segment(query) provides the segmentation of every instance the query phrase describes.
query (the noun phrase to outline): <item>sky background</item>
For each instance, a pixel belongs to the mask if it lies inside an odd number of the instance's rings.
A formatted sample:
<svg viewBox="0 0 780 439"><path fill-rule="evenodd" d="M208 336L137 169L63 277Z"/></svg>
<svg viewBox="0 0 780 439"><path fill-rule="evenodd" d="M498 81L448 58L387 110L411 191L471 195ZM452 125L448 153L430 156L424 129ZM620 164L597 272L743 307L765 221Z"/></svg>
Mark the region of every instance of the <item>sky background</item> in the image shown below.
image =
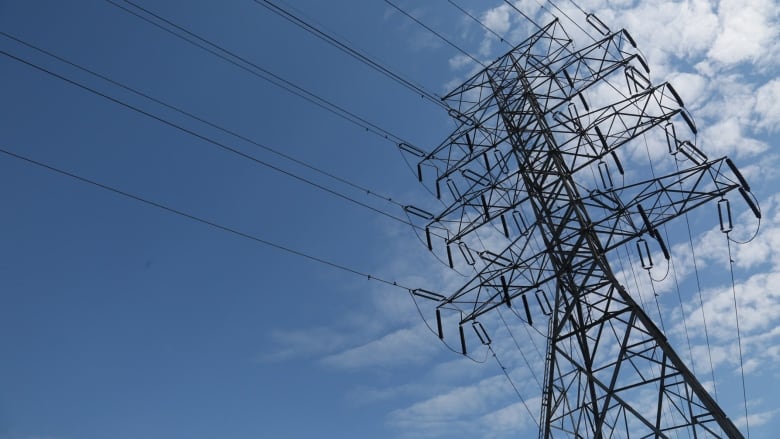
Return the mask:
<svg viewBox="0 0 780 439"><path fill-rule="evenodd" d="M488 352L476 348L469 359L453 353L430 332L407 291L304 258L91 185L0 153L0 397L0 439L344 437L406 438L531 437L537 429L523 402L538 414L539 390L531 371L541 363L544 346L537 331L506 313L512 333L495 318L485 323L512 383ZM261 239L406 286L448 293L465 282L429 255L408 225L272 169L270 164L393 216L404 217L398 205L367 193L365 189L402 204L426 205L431 200L391 141L348 121L176 37L106 1L0 1L0 97L0 148ZM577 3L614 29L627 28L650 63L653 83L672 82L699 126L697 144L709 157L731 156L749 181L763 212L760 235L748 245L732 245L751 438L771 438L780 428L780 200L777 194L780 109L780 7L775 0L665 1L648 2L584 0ZM444 110L252 2L137 1L140 6L325 99L426 151L439 145L455 126ZM719 230L715 205L691 217L690 237L684 222L669 226L675 275L655 284L669 338L740 428L745 422L727 244ZM444 94L476 71L475 63L382 0L325 2L290 0L284 3L432 93ZM510 48L446 0L400 1L396 4L479 60L491 61ZM504 2L455 1L509 42L519 42L532 26ZM737 225L731 237L746 241L757 226L743 200L731 196ZM568 30L574 25L549 3L523 0L516 7L545 24L555 12ZM154 102L22 44L11 36L155 98ZM648 149L622 151L624 167L640 169L658 144L652 140ZM361 186L363 191L247 142L248 138ZM183 128L179 129L23 63L21 59ZM639 297L653 297L646 275L637 281L621 271ZM580 24L585 17L570 1L554 3ZM184 116L159 102L179 107L213 125ZM694 242L701 298L690 252ZM264 165L221 148L217 144L256 158ZM127 2L115 3L143 15Z"/></svg>

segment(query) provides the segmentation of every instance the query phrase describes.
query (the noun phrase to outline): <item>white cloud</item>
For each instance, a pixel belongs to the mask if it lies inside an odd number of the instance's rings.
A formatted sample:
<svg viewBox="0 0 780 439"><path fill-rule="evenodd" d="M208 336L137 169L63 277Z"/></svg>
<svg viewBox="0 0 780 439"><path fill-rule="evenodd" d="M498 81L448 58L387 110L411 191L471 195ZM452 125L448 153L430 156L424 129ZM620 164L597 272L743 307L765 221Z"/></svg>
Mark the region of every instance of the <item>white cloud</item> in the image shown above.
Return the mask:
<svg viewBox="0 0 780 439"><path fill-rule="evenodd" d="M770 147L765 143L749 137L744 132L744 128L737 119L723 119L718 122L708 126L701 131L702 140L701 145L710 155L714 157L726 155L735 155L738 157L745 157L754 156L764 152Z"/></svg>
<svg viewBox="0 0 780 439"><path fill-rule="evenodd" d="M669 76L668 80L680 94L688 109L694 109L700 107L709 95L709 86L710 80L704 76L696 73L680 72L674 72Z"/></svg>
<svg viewBox="0 0 780 439"><path fill-rule="evenodd" d="M751 427L757 427L765 424L776 417L780 411L777 409L755 413L750 413L747 419ZM747 425L745 416L740 416L735 422L736 425L741 428L745 427Z"/></svg>
<svg viewBox="0 0 780 439"><path fill-rule="evenodd" d="M341 348L348 340L344 333L331 328L322 327L322 328L276 330L271 333L271 341L273 345L273 350L259 353L258 360L262 362L274 362L288 360L294 358L303 358L321 355Z"/></svg>
<svg viewBox="0 0 780 439"><path fill-rule="evenodd" d="M517 402L491 412L481 417L478 422L483 428L483 437L487 438L502 437L516 437L518 432L523 431L532 426L535 428L538 426L537 416L531 416L528 411L541 406L541 398L537 397L526 401Z"/></svg>
<svg viewBox="0 0 780 439"><path fill-rule="evenodd" d="M479 368L475 367L474 362L463 356L458 356L448 361L443 361L438 364L434 365L432 370L431 375L436 377L439 382L446 383L459 383L471 381L479 379L482 372ZM448 356L451 358L454 356Z"/></svg>
<svg viewBox="0 0 780 439"><path fill-rule="evenodd" d="M421 387L418 383L410 382L409 383L382 388L377 388L365 386L360 386L350 390L348 393L347 398L354 403L361 405L384 402L401 397L412 398L417 398L421 397Z"/></svg>
<svg viewBox="0 0 780 439"><path fill-rule="evenodd" d="M463 54L457 54L448 60L450 68L453 70L459 70L464 68L474 63L474 61L469 57Z"/></svg>
<svg viewBox="0 0 780 439"><path fill-rule="evenodd" d="M765 53L768 46L775 44L778 36L778 23L770 21L774 17L777 21L778 5L774 0L721 0L718 9L718 16L720 23L718 34L707 55L717 62L725 64L734 64L742 62L755 62Z"/></svg>
<svg viewBox="0 0 780 439"><path fill-rule="evenodd" d="M774 370L780 355L780 349L776 348L780 342L780 292L776 287L780 282L780 247L772 243L780 240L779 210L775 198L762 201L765 214L765 222L759 239L743 245L732 244L732 255L737 276L733 291L727 274L719 286L704 288L701 300L696 293L689 294L684 305L685 322L680 319L679 309L667 312L666 317L672 328L669 335L676 339L680 354L686 359L692 357L693 365L700 378L709 377L711 361L716 370L715 374L720 387L739 377L743 369L746 376L764 376ZM705 233L696 239L697 259L700 271L709 273L719 269L726 274L729 269L728 252L724 235L717 229ZM746 220L752 213L747 212L738 217L739 227L750 227ZM684 336L689 337L693 345L689 357L685 343ZM741 339L737 338L737 311L739 316ZM685 270L681 278L692 275L693 271ZM675 253L682 253L683 247L675 247ZM702 265L710 263L710 268L702 271ZM739 343L741 343L743 356L740 360ZM738 307L735 313L735 294ZM702 282L713 283L709 278ZM752 273L744 270L757 270Z"/></svg>
<svg viewBox="0 0 780 439"><path fill-rule="evenodd" d="M371 342L336 353L327 356L321 360L325 365L343 369L356 369L370 367L390 367L402 365L417 365L425 363L431 359L438 351L434 338L421 326L400 329Z"/></svg>
<svg viewBox="0 0 780 439"><path fill-rule="evenodd" d="M705 0L687 0L672 2L638 2L637 6L627 2L620 2L629 8L621 10L612 2L593 9L600 18L615 28L624 27L636 38L640 49L647 55L648 61L654 66L654 79L659 80L667 76L666 66L673 60L683 58L689 59L703 53L715 38L718 26L718 19L710 2Z"/></svg>
<svg viewBox="0 0 780 439"><path fill-rule="evenodd" d="M394 411L390 416L391 424L408 432L411 437L443 437L457 433L461 436L475 435L481 437L493 437L502 432L524 427L532 423L521 403L507 403L514 398L503 374L484 379L472 385L458 387L416 403L408 407ZM539 401L537 398L527 404L538 407Z"/></svg>
<svg viewBox="0 0 780 439"><path fill-rule="evenodd" d="M756 93L756 104L754 110L757 117L756 126L761 129L774 133L780 131L780 79L775 79L760 87Z"/></svg>
<svg viewBox="0 0 780 439"><path fill-rule="evenodd" d="M505 34L510 29L510 6L504 4L497 7L490 9L483 14L482 23L488 28L501 35Z"/></svg>

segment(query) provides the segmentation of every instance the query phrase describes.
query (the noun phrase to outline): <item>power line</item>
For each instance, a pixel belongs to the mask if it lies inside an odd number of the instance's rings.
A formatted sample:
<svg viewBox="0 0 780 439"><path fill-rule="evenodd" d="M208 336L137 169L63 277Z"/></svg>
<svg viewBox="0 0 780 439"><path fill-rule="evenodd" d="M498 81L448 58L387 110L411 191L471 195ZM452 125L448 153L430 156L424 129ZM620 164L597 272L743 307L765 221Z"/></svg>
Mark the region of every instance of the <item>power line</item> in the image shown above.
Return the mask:
<svg viewBox="0 0 780 439"><path fill-rule="evenodd" d="M238 230L172 207L96 181L16 153L0 147L0 153L37 166L53 172L139 202L217 229L224 231L269 247L295 255L321 264L389 285L406 290L412 289L395 281L391 281L350 267L279 244L258 236L243 232Z"/></svg>
<svg viewBox="0 0 780 439"><path fill-rule="evenodd" d="M402 223L415 227L412 223L399 217L384 211L329 188L271 164L228 145L156 115L82 84L45 68L37 65L0 49L1 54L42 72L66 82L143 115L211 144L221 149L295 179L338 197L360 206Z"/></svg>
<svg viewBox="0 0 780 439"><path fill-rule="evenodd" d="M526 401L523 397L519 390L517 386L512 379L507 369L504 365L500 360L495 352L492 348L492 346L488 345L488 349L492 355L498 365L501 369L509 383L518 397L531 418L539 429L541 428L539 422L531 410Z"/></svg>
<svg viewBox="0 0 780 439"><path fill-rule="evenodd" d="M441 96L427 90L420 85L409 80L367 55L354 48L354 44L339 40L335 36L294 14L289 10L269 0L254 0L255 3L269 10L311 34L354 58L426 99L445 109L450 109L442 100Z"/></svg>
<svg viewBox="0 0 780 439"><path fill-rule="evenodd" d="M680 316L683 326L689 352L692 370L696 375L696 364L694 359L687 321L684 308L680 285L677 273L676 265L674 262L675 258L673 253L670 253L671 269L678 301L679 302ZM663 226L664 232L666 238L666 242L671 242L666 225Z"/></svg>
<svg viewBox="0 0 780 439"><path fill-rule="evenodd" d="M745 371L743 355L742 339L741 335L739 311L735 284L734 267L735 261L734 261L731 249L731 243L727 232L725 232L728 250L732 294L734 306L734 310L739 359L741 379L745 417L747 437L749 439L750 435L750 428L749 415L747 403L747 397L745 377Z"/></svg>
<svg viewBox="0 0 780 439"><path fill-rule="evenodd" d="M385 2L410 19L455 49L475 62L485 68L485 64L470 54L459 46L419 20L409 13L391 1L389 0L384 0Z"/></svg>
<svg viewBox="0 0 780 439"><path fill-rule="evenodd" d="M569 15L559 7L551 0L548 0L548 2L593 41L598 43L598 40L589 32L584 28ZM541 30L543 28L526 14L523 12L509 0L502 0L508 5L514 9L514 10ZM604 83L606 84L616 92L625 98L629 97L611 82L606 78L604 78ZM556 15L537 0L536 1L540 7L555 18L558 19ZM584 10L572 1L573 4L586 15L586 20L590 23L587 19L592 14L587 14L585 10Z"/></svg>
<svg viewBox="0 0 780 439"><path fill-rule="evenodd" d="M0 50L0 53L13 59L108 100L207 142L219 148L289 177L359 206L421 231L423 228L413 223L410 218L405 219L360 201L350 196L262 160L228 145L187 128L94 89L4 51ZM346 180L326 172L306 163L293 158L257 142L218 126L178 108L106 77L93 72L65 59L49 53L0 31L1 34L42 52L75 67L93 74L111 83L186 115L262 148L270 150L287 158L366 192L367 195L371 195L400 207L406 212L407 206L389 197L384 196L362 186L356 185ZM441 238L446 238L434 232L428 232L432 235Z"/></svg>
<svg viewBox="0 0 780 439"><path fill-rule="evenodd" d="M572 4L584 14L587 15L587 12L574 1L573 0L569 0Z"/></svg>
<svg viewBox="0 0 780 439"><path fill-rule="evenodd" d="M411 298L420 318L424 325L431 334L436 335L439 339L441 343L446 349L455 354L460 355L466 358L472 362L478 364L484 364L486 361L486 356L484 360L479 360L471 355L458 350L449 345L444 339L438 337L438 333L431 325L424 316L417 300L414 293L410 289L410 298Z"/></svg>
<svg viewBox="0 0 780 439"><path fill-rule="evenodd" d="M125 84L55 54L0 30L1 35L27 47L37 51L73 67L103 80L111 84L149 100L166 108L170 109L232 136L249 143L259 148L342 183L367 194L402 207L404 206L390 197L379 193L361 185L322 169L274 148L212 122L172 104L166 102Z"/></svg>
<svg viewBox="0 0 780 439"><path fill-rule="evenodd" d="M548 0L549 3L562 14L571 22L585 34L595 42L598 41L595 37L577 22L571 18L572 17L555 4L552 0ZM509 0L504 0L507 1ZM587 13L586 16L587 18Z"/></svg>
<svg viewBox="0 0 780 439"><path fill-rule="evenodd" d="M520 354L532 376L539 387L542 388L542 382L538 378L536 373L530 362L526 356L523 350L514 334L509 325L504 318L502 313L497 308L497 314L499 315L500 319L507 331L515 346ZM544 360L543 356L541 360Z"/></svg>
<svg viewBox="0 0 780 439"><path fill-rule="evenodd" d="M352 112L320 96L245 58L214 43L203 37L128 0L123 1L143 12L189 36L182 35L167 27L137 12L119 4L112 0L104 0L108 3L129 13L166 32L216 56L253 75L287 91L386 140L393 142L397 145L403 143L410 144L406 140Z"/></svg>
<svg viewBox="0 0 780 439"><path fill-rule="evenodd" d="M504 0L504 2L518 13L528 21L540 29L542 29L542 27L534 20L526 14L523 12L516 6L508 0ZM541 8L546 9L538 0L537 1Z"/></svg>
<svg viewBox="0 0 780 439"><path fill-rule="evenodd" d="M715 400L718 400L717 382L715 378L713 358L712 357L712 352L704 304L701 279L699 272L692 230L688 213L685 213L684 217L686 222L688 237L688 241L691 252L691 259L694 271L703 325L710 369L710 372ZM676 163L677 168L679 171L679 164Z"/></svg>
<svg viewBox="0 0 780 439"><path fill-rule="evenodd" d="M492 34L500 40L498 41L508 44L510 44L506 39L489 27L476 17L465 9L456 3L452 0L446 0L454 7L477 23L483 28L487 31Z"/></svg>

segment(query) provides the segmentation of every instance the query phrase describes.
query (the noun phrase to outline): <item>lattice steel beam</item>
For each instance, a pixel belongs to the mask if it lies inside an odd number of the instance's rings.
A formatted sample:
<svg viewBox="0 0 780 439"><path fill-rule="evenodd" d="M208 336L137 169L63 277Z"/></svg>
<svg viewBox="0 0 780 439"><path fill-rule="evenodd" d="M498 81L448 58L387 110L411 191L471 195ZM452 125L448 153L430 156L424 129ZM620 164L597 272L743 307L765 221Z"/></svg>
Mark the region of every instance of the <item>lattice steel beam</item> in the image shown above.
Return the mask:
<svg viewBox="0 0 780 439"><path fill-rule="evenodd" d="M474 320L500 306L523 306L528 323L548 323L541 438L664 437L683 434L693 437L743 437L678 356L660 330L617 279L609 264L610 252L646 236L654 239L668 258L668 250L656 228L698 207L738 190L758 215L746 192L750 189L729 158L710 159L681 133L697 131L676 90L668 82L653 86L646 75L648 70L628 32L621 30L578 50L556 19L444 97L459 127L437 149L419 156L418 176L447 206L436 214L413 208L409 209L425 228L428 247L454 268L458 263L473 266L477 273L460 289L440 300L440 305L462 309L461 324ZM637 139L653 137L665 145L676 166L643 181L625 172L619 153ZM477 232L500 243L482 247ZM600 103L592 108L588 96Z"/></svg>

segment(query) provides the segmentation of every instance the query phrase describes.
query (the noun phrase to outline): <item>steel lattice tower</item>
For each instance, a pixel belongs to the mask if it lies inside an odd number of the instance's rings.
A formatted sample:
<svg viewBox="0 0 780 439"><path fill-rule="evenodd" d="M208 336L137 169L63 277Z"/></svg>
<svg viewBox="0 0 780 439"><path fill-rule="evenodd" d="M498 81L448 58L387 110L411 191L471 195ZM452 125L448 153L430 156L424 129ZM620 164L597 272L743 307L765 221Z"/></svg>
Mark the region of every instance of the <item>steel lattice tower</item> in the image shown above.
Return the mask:
<svg viewBox="0 0 780 439"><path fill-rule="evenodd" d="M551 22L444 97L458 128L430 154L408 145L400 145L406 153L417 157L419 178L447 206L436 214L408 205L407 211L426 231L427 246L452 267L463 263L473 266L476 276L448 298L419 289L416 294L439 301L438 306L462 309L461 328L498 306L517 308L533 325L546 325L548 332L542 402L540 438L707 437L743 438L739 431L671 347L666 337L617 278L608 261L616 249L635 242L640 251L653 247L670 257L658 227L703 204L723 200L727 192L738 191L757 215L747 184L729 158L710 159L688 139L697 131L676 90L668 83L653 85L647 76L648 68L627 31L611 32L593 17L602 39L577 49L558 20ZM664 175L638 181L639 173L625 171L617 153L634 140L649 137L666 141L673 164ZM478 232L492 242L502 242L501 246L484 246L475 239ZM620 81L624 93L605 93ZM592 108L586 93L601 98Z"/></svg>

